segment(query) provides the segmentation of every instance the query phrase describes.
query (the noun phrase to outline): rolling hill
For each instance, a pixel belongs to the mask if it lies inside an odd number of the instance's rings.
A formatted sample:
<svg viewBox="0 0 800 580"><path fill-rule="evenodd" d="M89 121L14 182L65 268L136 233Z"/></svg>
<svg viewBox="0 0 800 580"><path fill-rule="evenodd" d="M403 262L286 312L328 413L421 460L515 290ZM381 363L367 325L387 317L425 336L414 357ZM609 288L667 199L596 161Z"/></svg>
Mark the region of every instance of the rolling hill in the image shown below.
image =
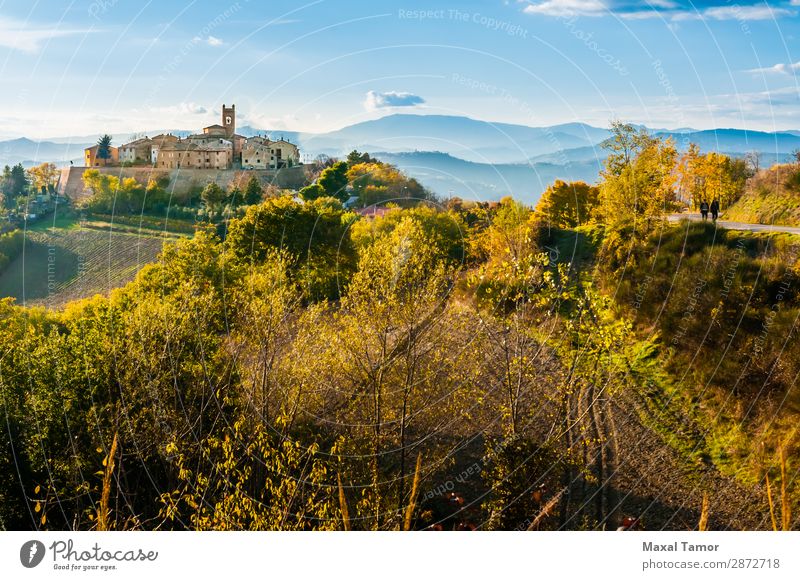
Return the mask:
<svg viewBox="0 0 800 580"><path fill-rule="evenodd" d="M431 190L443 197L454 196L474 200L497 200L510 194L527 203L535 203L546 187L556 179L579 180L591 183L596 181L600 165L598 160L590 159L565 165L544 161L514 164L503 164L475 163L441 152L418 152L384 152L373 154L381 160L393 164L422 183Z"/></svg>
<svg viewBox="0 0 800 580"><path fill-rule="evenodd" d="M756 151L766 154L789 154L796 149L800 148L800 136L789 132L773 132L751 131L740 129L723 128L710 130L687 132L659 132L655 135L662 137L672 137L680 149L685 148L688 143L695 143L704 151L712 151L726 152L730 154L742 154L752 151Z"/></svg>
<svg viewBox="0 0 800 580"><path fill-rule="evenodd" d="M163 247L169 240L159 235L125 233L113 230L73 228L28 232L25 241L25 251L7 266L0 275L0 296L14 298L21 304L46 306L50 308L58 308L70 301L90 297L96 294L107 294L111 289L120 287L131 281L143 266L156 260Z"/></svg>
<svg viewBox="0 0 800 580"><path fill-rule="evenodd" d="M442 151L469 161L484 163L520 163L532 156L599 143L608 136L608 131L580 123L573 123L548 127L532 127L503 123L492 123L464 117L436 115L395 114L378 119L355 124L336 131L317 135L304 134L299 136L301 146L310 151L317 151L333 155L340 155L354 149L392 152L409 151Z"/></svg>

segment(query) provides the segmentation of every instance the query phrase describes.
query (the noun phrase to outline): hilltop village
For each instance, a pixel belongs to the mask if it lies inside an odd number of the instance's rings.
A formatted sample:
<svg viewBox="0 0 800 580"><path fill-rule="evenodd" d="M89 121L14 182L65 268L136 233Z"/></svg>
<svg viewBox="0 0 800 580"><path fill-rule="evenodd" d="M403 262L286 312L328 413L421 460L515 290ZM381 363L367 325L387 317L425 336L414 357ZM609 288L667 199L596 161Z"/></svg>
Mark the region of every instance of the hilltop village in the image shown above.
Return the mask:
<svg viewBox="0 0 800 580"><path fill-rule="evenodd" d="M101 142L84 150L84 167L135 166L148 166L160 169L275 170L300 165L300 153L297 146L285 139L273 140L265 136L246 137L236 133L236 114L235 105L228 106L222 104L221 124L214 124L203 128L202 133L193 134L183 138L170 134L160 134L153 137L143 137L117 147Z"/></svg>

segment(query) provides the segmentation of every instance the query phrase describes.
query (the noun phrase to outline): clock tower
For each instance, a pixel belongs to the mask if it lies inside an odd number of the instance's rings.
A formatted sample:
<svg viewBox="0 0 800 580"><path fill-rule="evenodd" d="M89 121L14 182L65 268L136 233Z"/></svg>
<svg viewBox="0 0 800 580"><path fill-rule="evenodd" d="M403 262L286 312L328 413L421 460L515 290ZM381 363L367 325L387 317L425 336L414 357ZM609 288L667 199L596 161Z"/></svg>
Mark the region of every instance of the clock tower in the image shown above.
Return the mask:
<svg viewBox="0 0 800 580"><path fill-rule="evenodd" d="M222 125L225 129L226 133L229 138L233 136L235 132L235 104L230 107L226 107L223 103L222 110Z"/></svg>

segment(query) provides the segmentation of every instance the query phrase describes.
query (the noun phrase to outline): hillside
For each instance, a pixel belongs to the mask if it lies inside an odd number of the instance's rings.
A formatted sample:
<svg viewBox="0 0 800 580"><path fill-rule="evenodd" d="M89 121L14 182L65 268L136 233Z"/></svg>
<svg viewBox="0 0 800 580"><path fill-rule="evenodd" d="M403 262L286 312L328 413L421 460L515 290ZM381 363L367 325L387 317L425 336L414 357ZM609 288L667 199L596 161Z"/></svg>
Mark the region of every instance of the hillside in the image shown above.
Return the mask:
<svg viewBox="0 0 800 580"><path fill-rule="evenodd" d="M71 160L79 160L83 158L83 149L90 146L94 143L67 140L66 142L59 143L51 141L35 141L25 138L0 141L0 165L13 165L20 163L27 167L46 162L53 162L59 165L66 165Z"/></svg>
<svg viewBox="0 0 800 580"><path fill-rule="evenodd" d="M595 144L606 138L609 131L580 123L573 123L544 127L534 127L504 123L496 123L455 116L432 115L394 114L379 119L359 123L325 134L300 136L301 145L307 150L324 152L335 155L345 153L353 148L393 152L423 150L446 152L469 161L488 163L517 163L536 155Z"/></svg>
<svg viewBox="0 0 800 580"><path fill-rule="evenodd" d="M507 195L511 195L527 203L535 204L544 189L556 179L580 180L592 183L597 180L600 164L598 160L586 159L565 165L552 162L532 162L528 164L495 164L470 162L442 152L417 151L399 153L381 152L373 155L381 160L393 164L442 197L456 196L472 200L497 200Z"/></svg>
<svg viewBox="0 0 800 580"><path fill-rule="evenodd" d="M154 234L141 235L100 229L73 228L50 231L39 231L27 232L24 253L9 264L0 275L0 297L13 297L20 304L45 306L58 309L70 301L106 293L111 289L120 287L131 281L139 270L146 264L156 260L164 245L164 238Z"/></svg>
<svg viewBox="0 0 800 580"><path fill-rule="evenodd" d="M683 132L674 131L659 132L655 134L660 137L673 137L678 147L684 149L688 143L696 143L702 151L711 151L724 152L732 154L743 154L750 151L758 151L766 155L789 154L794 150L800 148L800 137L790 132L768 132L729 128L721 128L708 130Z"/></svg>
<svg viewBox="0 0 800 580"><path fill-rule="evenodd" d="M745 192L739 200L725 212L726 219L744 222L795 226L800 225L800 167L795 164L780 164L761 171L756 175L748 180Z"/></svg>

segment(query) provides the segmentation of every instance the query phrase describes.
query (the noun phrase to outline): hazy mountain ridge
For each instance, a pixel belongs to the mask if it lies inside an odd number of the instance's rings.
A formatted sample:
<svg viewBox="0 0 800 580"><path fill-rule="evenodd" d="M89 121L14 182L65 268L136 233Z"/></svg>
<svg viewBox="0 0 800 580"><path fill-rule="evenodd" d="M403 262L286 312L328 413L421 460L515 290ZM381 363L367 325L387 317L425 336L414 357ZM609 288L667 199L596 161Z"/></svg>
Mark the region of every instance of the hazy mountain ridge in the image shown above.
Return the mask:
<svg viewBox="0 0 800 580"><path fill-rule="evenodd" d="M402 153L380 152L373 154L380 160L391 163L417 179L427 187L443 197L454 196L472 200L497 200L510 194L527 203L534 203L548 185L557 179L586 181L591 183L596 181L600 167L600 161L575 162L564 165L545 162L508 164L492 164L471 162L443 152L429 152L419 151Z"/></svg>
<svg viewBox="0 0 800 580"><path fill-rule="evenodd" d="M578 122L541 127L489 122L460 116L404 114L393 114L377 119L357 123L325 133L261 129L246 124L236 130L245 137L264 133L275 139L284 138L298 144L305 156L312 158L322 154L341 158L353 149L375 153L382 159L394 163L441 196L451 194L466 197L497 198L510 193L532 202L553 179L595 181L605 155L601 144L610 135L609 130ZM654 129L656 136L673 138L680 150L695 142L705 151L714 150L738 157L753 150L760 152L762 167L786 161L793 151L800 149L800 131L769 132L727 128L704 130L683 128L674 130ZM0 165L20 163L28 166L47 161L66 166L71 159L77 164L81 163L84 148L96 143L97 134L34 141L24 138L0 141ZM164 132L185 136L198 130L161 129L135 135L153 135ZM126 143L134 134L115 135L114 145Z"/></svg>

